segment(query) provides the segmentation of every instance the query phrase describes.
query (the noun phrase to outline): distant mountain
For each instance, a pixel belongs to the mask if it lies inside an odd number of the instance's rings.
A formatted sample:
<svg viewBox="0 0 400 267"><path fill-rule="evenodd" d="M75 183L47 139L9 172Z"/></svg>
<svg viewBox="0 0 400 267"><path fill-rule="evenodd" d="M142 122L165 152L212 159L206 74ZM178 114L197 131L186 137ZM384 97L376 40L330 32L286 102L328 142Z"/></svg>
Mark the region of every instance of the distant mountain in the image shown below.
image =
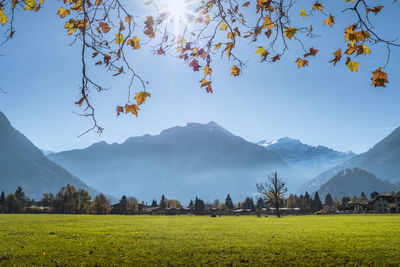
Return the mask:
<svg viewBox="0 0 400 267"><path fill-rule="evenodd" d="M54 193L58 192L61 187L70 184L74 185L79 188L87 190L92 196L99 192L90 187L61 167L47 159L41 151L21 133L13 128L4 114L0 112L0 191L4 190L7 193L14 192L18 186L21 186L28 197L33 198L37 200L42 198L43 193L50 192Z"/></svg>
<svg viewBox="0 0 400 267"><path fill-rule="evenodd" d="M285 137L273 142L262 141L258 142L259 145L264 147L269 150L274 152L282 158L286 162L300 172L304 176L310 179L314 177L322 172L342 163L356 155L352 152L339 152L324 146L313 146L302 143L301 141Z"/></svg>
<svg viewBox="0 0 400 267"><path fill-rule="evenodd" d="M46 156L55 152L52 151L41 149L42 153Z"/></svg>
<svg viewBox="0 0 400 267"><path fill-rule="evenodd" d="M400 183L400 128L398 128L392 133L366 152L356 156L349 160L329 170L322 173L308 183L302 190L315 191L323 184L329 180L333 176L339 172L346 169L358 167L366 170L381 178L393 183Z"/></svg>
<svg viewBox="0 0 400 267"><path fill-rule="evenodd" d="M197 196L210 200L217 198L225 198L228 192L235 198L242 198L256 192L256 183L265 179L271 172L276 171L286 179L290 188L296 189L302 181L297 180L297 173L282 160L276 154L231 133L214 122L208 124L190 123L183 127L174 127L163 131L158 135L153 136L149 135L129 138L123 144L108 144L104 142L97 143L85 149L50 154L49 158L67 169L79 177L85 177L86 181L103 191L116 196L124 194L131 195L149 201L153 198L159 198L161 194L186 201Z"/></svg>
<svg viewBox="0 0 400 267"><path fill-rule="evenodd" d="M389 193L393 191L397 191L399 188L391 183L376 177L375 175L362 169L358 168L352 169L347 169L338 173L327 182L324 184L317 190L320 196L323 198L329 193L331 194L334 199L340 199L345 196L360 196L363 191L368 197L372 192L376 191L382 194Z"/></svg>

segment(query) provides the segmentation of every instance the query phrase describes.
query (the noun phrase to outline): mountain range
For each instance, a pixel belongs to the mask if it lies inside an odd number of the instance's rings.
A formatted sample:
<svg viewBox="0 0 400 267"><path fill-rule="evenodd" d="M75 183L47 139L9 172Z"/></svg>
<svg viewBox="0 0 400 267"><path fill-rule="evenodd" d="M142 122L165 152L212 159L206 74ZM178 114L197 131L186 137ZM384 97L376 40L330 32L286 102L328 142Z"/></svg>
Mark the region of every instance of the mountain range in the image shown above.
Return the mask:
<svg viewBox="0 0 400 267"><path fill-rule="evenodd" d="M88 191L93 196L99 192L94 189L58 165L51 161L30 141L22 134L18 130L14 129L4 114L0 112L0 191L4 190L7 194L13 192L21 185L25 193L28 197L36 199L41 199L44 193L57 193L61 187L70 184Z"/></svg>
<svg viewBox="0 0 400 267"><path fill-rule="evenodd" d="M389 135L379 142L366 152L355 156L352 158L322 173L307 183L301 190L304 191L314 192L315 191L330 179L338 173L346 169L359 168L363 169L375 175L380 178L395 184L399 184L400 180L400 126Z"/></svg>
<svg viewBox="0 0 400 267"><path fill-rule="evenodd" d="M258 142L259 145L264 147L268 150L274 152L281 158L291 166L300 172L306 179L310 179L329 169L346 161L354 157L356 154L352 152L341 152L322 146L313 146L303 143L299 140L288 138L290 137L285 137L273 142L262 141Z"/></svg>
<svg viewBox="0 0 400 267"><path fill-rule="evenodd" d="M242 199L256 192L256 183L264 180L271 172L276 171L287 180L289 188L296 188L303 182L297 172L286 163L275 153L235 135L213 122L207 124L190 123L183 127L174 127L163 131L158 135L147 135L129 138L122 144L97 143L85 149L72 150L48 155L51 160L66 168L78 177L83 177L88 183L105 192L117 196L126 194L150 201L152 197L159 197L162 193L171 198L177 198L186 201L197 196L210 200L217 198L224 198L229 192L233 198Z"/></svg>

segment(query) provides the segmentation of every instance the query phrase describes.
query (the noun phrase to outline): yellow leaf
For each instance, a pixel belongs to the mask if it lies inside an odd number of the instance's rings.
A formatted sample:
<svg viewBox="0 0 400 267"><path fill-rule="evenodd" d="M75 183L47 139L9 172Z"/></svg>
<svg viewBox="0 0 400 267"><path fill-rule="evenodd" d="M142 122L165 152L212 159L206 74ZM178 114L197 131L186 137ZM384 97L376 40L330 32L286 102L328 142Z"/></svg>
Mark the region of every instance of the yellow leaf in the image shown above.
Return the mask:
<svg viewBox="0 0 400 267"><path fill-rule="evenodd" d="M235 65L230 69L232 70L231 75L231 76L235 76L235 77L239 75L240 73L240 68L239 68Z"/></svg>
<svg viewBox="0 0 400 267"><path fill-rule="evenodd" d="M204 23L205 25L209 24L211 19L209 15L206 15L204 19Z"/></svg>
<svg viewBox="0 0 400 267"><path fill-rule="evenodd" d="M301 9L300 11L300 15L304 18L308 17L307 16L307 15L304 9Z"/></svg>
<svg viewBox="0 0 400 267"><path fill-rule="evenodd" d="M313 4L313 10L317 10L317 9L321 11L322 11L323 8L322 4L318 3L314 3L316 4Z"/></svg>
<svg viewBox="0 0 400 267"><path fill-rule="evenodd" d="M308 66L308 60L304 60L300 58L296 58L298 59L295 61L298 65L298 68Z"/></svg>
<svg viewBox="0 0 400 267"><path fill-rule="evenodd" d="M7 24L8 19L9 18L5 15L4 10L0 9L0 23L4 26L6 22Z"/></svg>
<svg viewBox="0 0 400 267"><path fill-rule="evenodd" d="M62 8L59 8L58 13L57 11L57 15L60 15L61 18L64 18L68 15L70 15L70 11L66 9Z"/></svg>
<svg viewBox="0 0 400 267"><path fill-rule="evenodd" d="M212 69L207 65L203 67L204 73L205 76L210 75L211 75L213 71L212 70Z"/></svg>
<svg viewBox="0 0 400 267"><path fill-rule="evenodd" d="M221 22L220 24L220 28L218 29L223 30L227 30L228 29L228 25L224 22Z"/></svg>
<svg viewBox="0 0 400 267"><path fill-rule="evenodd" d="M233 41L234 37L234 34L231 32L229 32L227 37L228 39L232 39Z"/></svg>
<svg viewBox="0 0 400 267"><path fill-rule="evenodd" d="M288 27L286 28L285 28L284 32L284 36L289 39L290 39L297 33L297 29L292 27Z"/></svg>
<svg viewBox="0 0 400 267"><path fill-rule="evenodd" d="M137 105L141 105L142 104L146 101L147 97L150 97L150 94L148 92L143 91L136 93L136 94L134 98L137 102Z"/></svg>
<svg viewBox="0 0 400 267"><path fill-rule="evenodd" d="M124 38L122 34L120 33L116 34L115 33L116 38L115 42L116 44L120 44L124 42Z"/></svg>
<svg viewBox="0 0 400 267"><path fill-rule="evenodd" d="M270 20L270 16L268 15L267 15L263 18L264 20L262 28L268 28L270 30L276 25Z"/></svg>
<svg viewBox="0 0 400 267"><path fill-rule="evenodd" d="M132 37L134 38L128 40L127 43L127 45L131 45L133 50L139 49L142 47L139 44L139 40L137 36Z"/></svg>
<svg viewBox="0 0 400 267"><path fill-rule="evenodd" d="M24 9L27 10L33 11L36 6L37 6L37 2L34 0L25 0L25 4L26 4Z"/></svg>
<svg viewBox="0 0 400 267"><path fill-rule="evenodd" d="M138 115L137 111L141 109L138 106L134 104L130 105L126 104L125 108L125 112L126 114L131 112L133 114L137 117Z"/></svg>
<svg viewBox="0 0 400 267"><path fill-rule="evenodd" d="M329 17L324 20L324 25L330 25L328 26L333 27L334 19L334 18L331 14Z"/></svg>
<svg viewBox="0 0 400 267"><path fill-rule="evenodd" d="M374 85L374 87L383 86L381 87L386 87L385 84L385 83L389 83L387 73L386 73L381 70L383 68L381 67L380 67L373 72L372 72L374 76L371 78L372 82L372 85Z"/></svg>
<svg viewBox="0 0 400 267"><path fill-rule="evenodd" d="M348 57L346 63L346 64L351 72L358 71L358 68L360 64L361 63L353 61L349 58L351 57Z"/></svg>
<svg viewBox="0 0 400 267"><path fill-rule="evenodd" d="M222 44L223 43L217 43L216 45L215 43L214 50L216 50L220 49L220 48Z"/></svg>
<svg viewBox="0 0 400 267"><path fill-rule="evenodd" d="M364 55L372 53L371 52L371 50L364 44L363 44L359 46L358 47L357 55L364 54Z"/></svg>
<svg viewBox="0 0 400 267"><path fill-rule="evenodd" d="M206 78L204 78L200 81L201 85L201 89L202 87L206 87L210 85L211 85L211 81L207 81Z"/></svg>

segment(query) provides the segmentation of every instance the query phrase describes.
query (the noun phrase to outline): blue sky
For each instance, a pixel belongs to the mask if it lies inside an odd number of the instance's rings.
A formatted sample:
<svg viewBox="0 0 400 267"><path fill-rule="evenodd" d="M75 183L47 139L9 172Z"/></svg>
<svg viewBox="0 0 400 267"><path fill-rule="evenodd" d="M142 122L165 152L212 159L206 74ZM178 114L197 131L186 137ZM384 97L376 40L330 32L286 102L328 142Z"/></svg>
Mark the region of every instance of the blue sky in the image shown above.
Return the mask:
<svg viewBox="0 0 400 267"><path fill-rule="evenodd" d="M229 70L233 62L215 60L213 82L214 94L206 94L204 90L199 88L200 73L195 73L179 60L171 57L154 57L146 47L137 52L132 52L132 64L150 84L148 90L152 95L149 101L143 106L138 118L124 115L116 118L115 106L126 103L128 76L109 77L95 69L91 69L92 74L113 90L93 95L99 121L106 131L100 136L93 132L78 138L76 137L91 126L91 122L74 114L80 110L74 103L79 97L80 65L79 46L69 46L71 40L63 29L64 21L55 16L60 2L47 4L40 14L19 13L17 17L17 31L13 40L0 48L0 87L8 93L0 95L0 110L6 114L14 126L23 133L39 147L47 150L58 151L84 147L102 140L109 142L122 142L129 137L148 133L155 134L166 128L191 122L202 122L215 121L232 132L254 143L262 139L273 140L287 135L313 145L324 145L343 151L351 150L359 153L365 151L400 125L400 62L400 49L393 49L390 64L387 68L390 83L387 88L375 88L370 85L371 71L384 64L386 60L385 50L378 46L371 46L372 56L358 58L361 64L359 73L351 73L344 64L345 58L334 68L328 61L332 58L332 52L344 46L342 29L348 25L339 20L333 29L315 27L325 37L306 42L306 47L313 46L320 50L316 59L311 59L309 68L298 70L294 60L303 53L294 46L278 64L259 64L259 59L253 52L257 44L243 45L238 50L248 62L240 78L229 77ZM376 18L377 29L389 38L396 37L399 21L393 21L398 11L398 3L396 8L384 8L381 15ZM322 21L324 17L314 16L315 20ZM300 17L298 23L304 23ZM390 22L392 27L385 27Z"/></svg>

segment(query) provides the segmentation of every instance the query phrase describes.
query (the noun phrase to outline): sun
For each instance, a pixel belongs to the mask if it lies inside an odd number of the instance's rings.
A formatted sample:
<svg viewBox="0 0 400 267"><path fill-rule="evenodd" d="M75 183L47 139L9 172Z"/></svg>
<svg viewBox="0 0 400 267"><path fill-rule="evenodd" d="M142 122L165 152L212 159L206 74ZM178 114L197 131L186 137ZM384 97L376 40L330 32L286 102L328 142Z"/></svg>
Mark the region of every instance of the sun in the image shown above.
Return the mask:
<svg viewBox="0 0 400 267"><path fill-rule="evenodd" d="M180 28L187 24L188 23L190 18L193 14L193 11L191 9L193 4L193 0L158 0L157 3L160 12L166 14L167 16L167 23L171 23L176 26L174 27L176 28Z"/></svg>

